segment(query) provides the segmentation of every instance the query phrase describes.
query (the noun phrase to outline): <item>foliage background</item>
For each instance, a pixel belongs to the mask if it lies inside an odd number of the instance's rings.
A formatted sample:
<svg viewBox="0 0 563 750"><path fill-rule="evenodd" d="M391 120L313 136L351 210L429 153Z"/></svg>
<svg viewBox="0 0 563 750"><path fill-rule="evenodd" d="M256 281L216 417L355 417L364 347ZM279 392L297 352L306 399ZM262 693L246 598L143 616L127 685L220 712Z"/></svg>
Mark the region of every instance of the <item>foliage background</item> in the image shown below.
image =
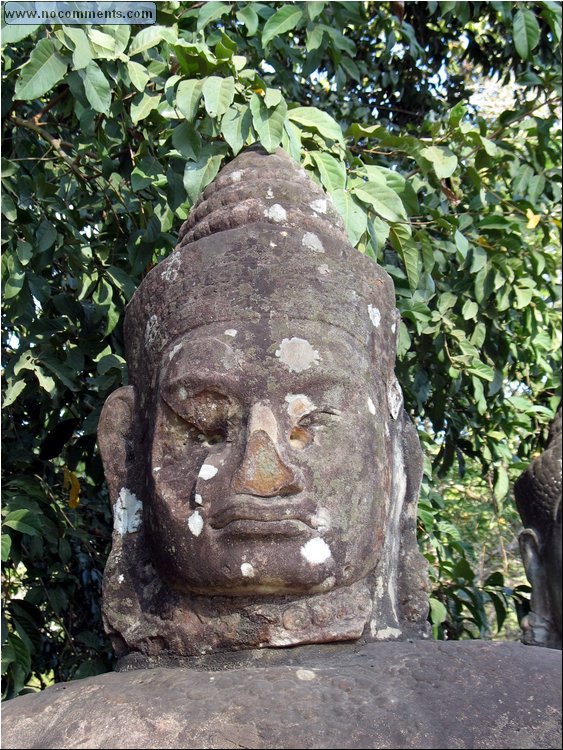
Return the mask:
<svg viewBox="0 0 563 750"><path fill-rule="evenodd" d="M554 2L295 2L161 2L155 26L3 26L2 157L3 395L3 695L10 698L23 690L107 670L113 658L100 621L100 583L110 538L111 515L94 437L103 399L126 380L121 326L124 307L143 275L173 248L178 231L201 190L244 145L259 141L270 151L280 145L304 165L331 196L343 216L353 245L382 264L394 279L402 318L397 372L427 455L419 518L420 543L432 567L431 617L436 638L493 637L515 605L524 612L528 599L515 542L519 524L509 492L513 481L540 448L560 394L561 4ZM503 92L504 106L495 106L471 93L492 81ZM514 617L508 637L519 637Z"/></svg>

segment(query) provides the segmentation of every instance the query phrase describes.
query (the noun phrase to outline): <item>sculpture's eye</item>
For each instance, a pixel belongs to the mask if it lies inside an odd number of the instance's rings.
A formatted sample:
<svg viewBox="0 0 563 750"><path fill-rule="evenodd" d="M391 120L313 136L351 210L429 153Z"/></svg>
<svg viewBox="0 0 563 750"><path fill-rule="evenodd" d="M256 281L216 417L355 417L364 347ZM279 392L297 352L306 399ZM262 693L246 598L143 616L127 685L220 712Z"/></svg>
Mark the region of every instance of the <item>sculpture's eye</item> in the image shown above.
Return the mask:
<svg viewBox="0 0 563 750"><path fill-rule="evenodd" d="M196 441L206 447L210 447L230 441L232 435L239 421L240 407L237 400L214 390L204 390L189 396L184 386L177 388L172 388L163 394L164 399L183 422L187 423L189 439Z"/></svg>
<svg viewBox="0 0 563 750"><path fill-rule="evenodd" d="M206 432L198 431L197 438L204 447L209 447L226 442L228 438L228 433L225 425L225 428L222 427L216 431Z"/></svg>
<svg viewBox="0 0 563 750"><path fill-rule="evenodd" d="M313 438L312 431L307 427L297 425L292 428L289 441L292 449L300 449L304 448L312 442Z"/></svg>
<svg viewBox="0 0 563 750"><path fill-rule="evenodd" d="M324 427L328 427L338 417L338 413L334 411L316 410L303 416L296 425L292 428L289 439L290 445L293 449L302 449L313 443L315 432Z"/></svg>

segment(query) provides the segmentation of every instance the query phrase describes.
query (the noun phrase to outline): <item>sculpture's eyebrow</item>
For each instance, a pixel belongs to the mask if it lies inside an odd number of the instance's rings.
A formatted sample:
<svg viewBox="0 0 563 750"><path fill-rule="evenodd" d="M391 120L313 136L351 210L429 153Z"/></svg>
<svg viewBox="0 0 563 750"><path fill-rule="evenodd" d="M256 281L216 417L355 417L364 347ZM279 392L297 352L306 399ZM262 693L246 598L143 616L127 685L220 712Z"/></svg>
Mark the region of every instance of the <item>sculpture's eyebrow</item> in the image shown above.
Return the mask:
<svg viewBox="0 0 563 750"><path fill-rule="evenodd" d="M162 383L162 387L167 393L171 395L183 388L188 393L183 398L190 398L205 390L215 390L225 395L231 395L240 397L244 391L244 384L241 379L226 371L222 372L216 372L206 373L204 377L200 373L185 371L171 378L165 377Z"/></svg>
<svg viewBox="0 0 563 750"><path fill-rule="evenodd" d="M294 374L289 382L294 393L301 392L307 394L308 391L320 393L328 388L352 386L351 379L345 374L340 375L331 371L323 372L318 370L313 373L304 372L299 374Z"/></svg>

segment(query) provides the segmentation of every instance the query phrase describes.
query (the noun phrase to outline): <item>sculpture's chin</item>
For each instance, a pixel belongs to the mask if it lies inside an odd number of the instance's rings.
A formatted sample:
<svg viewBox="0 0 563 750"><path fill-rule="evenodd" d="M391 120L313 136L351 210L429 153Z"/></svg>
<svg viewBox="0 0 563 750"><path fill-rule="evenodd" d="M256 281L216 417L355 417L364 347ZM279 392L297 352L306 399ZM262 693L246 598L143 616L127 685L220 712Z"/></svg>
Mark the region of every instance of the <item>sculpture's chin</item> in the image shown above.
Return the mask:
<svg viewBox="0 0 563 750"><path fill-rule="evenodd" d="M336 577L331 575L314 585L304 585L297 582L289 582L265 576L263 580L250 582L244 581L238 583L234 582L230 587L223 587L219 586L212 590L208 587L202 588L194 587L190 589L190 593L198 595L229 597L249 597L262 596L267 597L290 596L300 596L319 593L325 593L336 588Z"/></svg>

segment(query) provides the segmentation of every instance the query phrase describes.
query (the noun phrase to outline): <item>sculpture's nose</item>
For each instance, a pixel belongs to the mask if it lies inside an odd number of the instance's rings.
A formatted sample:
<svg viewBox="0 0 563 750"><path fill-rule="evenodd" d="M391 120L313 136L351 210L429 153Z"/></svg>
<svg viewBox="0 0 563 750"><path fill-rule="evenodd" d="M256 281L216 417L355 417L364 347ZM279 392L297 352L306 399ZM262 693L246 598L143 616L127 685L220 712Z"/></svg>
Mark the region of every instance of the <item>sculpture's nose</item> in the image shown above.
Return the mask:
<svg viewBox="0 0 563 750"><path fill-rule="evenodd" d="M277 438L277 424L274 416L270 409L262 404L258 404L252 410L249 422L247 443L242 463L233 478L232 487L237 494L247 494L266 497L295 494L301 491L302 487L293 470L284 463L280 456L276 446Z"/></svg>

